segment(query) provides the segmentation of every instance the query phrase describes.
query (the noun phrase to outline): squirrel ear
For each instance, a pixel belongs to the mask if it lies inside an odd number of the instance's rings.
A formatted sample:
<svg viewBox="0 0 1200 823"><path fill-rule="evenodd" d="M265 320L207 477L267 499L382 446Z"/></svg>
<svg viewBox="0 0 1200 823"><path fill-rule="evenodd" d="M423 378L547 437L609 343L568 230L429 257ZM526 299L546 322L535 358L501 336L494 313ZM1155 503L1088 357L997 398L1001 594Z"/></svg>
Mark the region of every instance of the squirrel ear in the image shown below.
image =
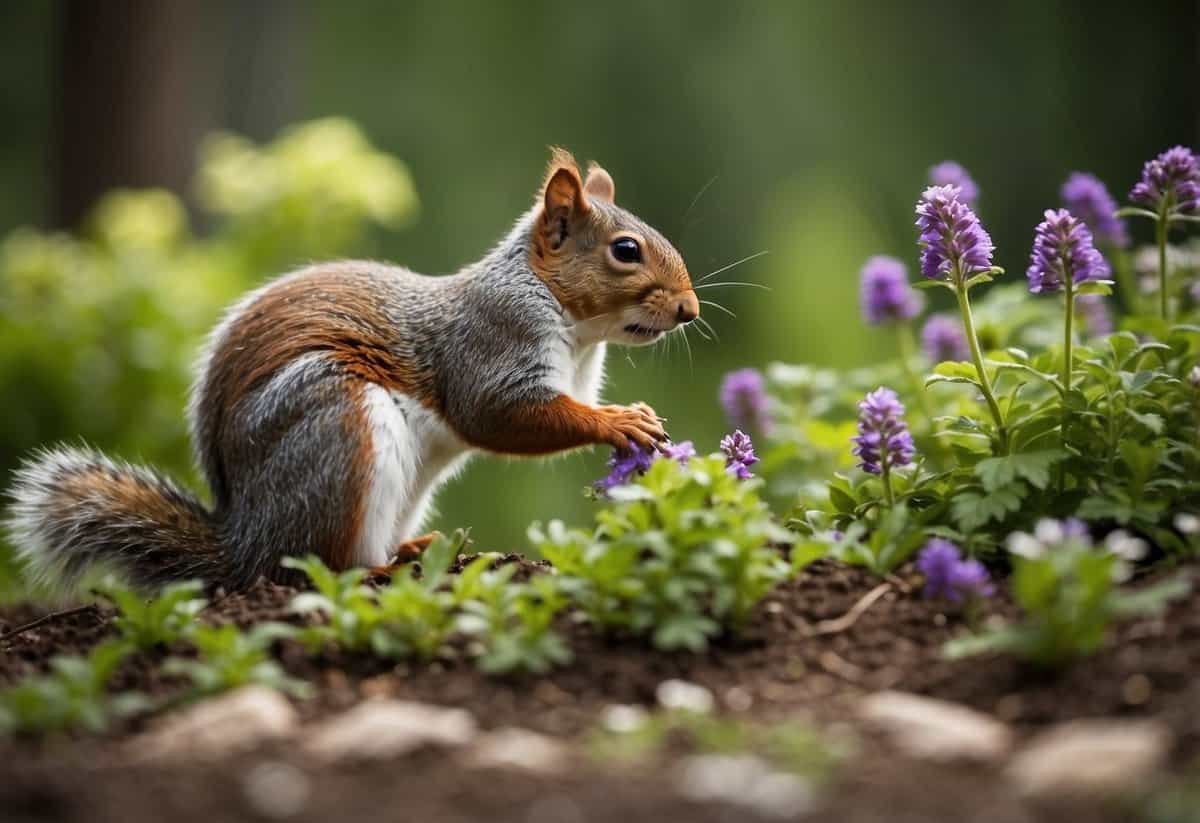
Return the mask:
<svg viewBox="0 0 1200 823"><path fill-rule="evenodd" d="M584 187L585 193L590 197L610 203L614 203L615 193L615 185L610 173L594 162L589 164L588 173Z"/></svg>
<svg viewBox="0 0 1200 823"><path fill-rule="evenodd" d="M544 192L544 204L541 229L551 249L557 249L564 241L579 218L587 214L589 207L577 167L570 155L561 150L555 150Z"/></svg>

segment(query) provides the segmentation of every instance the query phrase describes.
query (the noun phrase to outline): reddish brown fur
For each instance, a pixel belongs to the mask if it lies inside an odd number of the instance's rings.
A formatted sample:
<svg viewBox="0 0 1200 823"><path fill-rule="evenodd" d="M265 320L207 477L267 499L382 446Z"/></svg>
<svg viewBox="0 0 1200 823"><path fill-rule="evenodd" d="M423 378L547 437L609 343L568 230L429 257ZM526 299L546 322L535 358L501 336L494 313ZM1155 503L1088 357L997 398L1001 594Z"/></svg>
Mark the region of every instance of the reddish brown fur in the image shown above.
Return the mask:
<svg viewBox="0 0 1200 823"><path fill-rule="evenodd" d="M566 395L559 395L549 403L512 409L505 418L496 421L485 435L472 437L471 445L499 453L525 456L544 455L591 444L605 443L624 450L634 441L650 447L656 440L647 434L648 420L654 414L646 407L626 407L614 406L594 407L581 403ZM655 422L653 428L661 429Z"/></svg>
<svg viewBox="0 0 1200 823"><path fill-rule="evenodd" d="M295 279L283 281L263 293L233 321L213 357L209 383L221 395L213 398L213 408L228 409L253 388L302 355L317 351L326 352L348 375L414 396L425 403L432 404L433 376L396 357L390 319L381 312L371 290L345 266L331 265Z"/></svg>

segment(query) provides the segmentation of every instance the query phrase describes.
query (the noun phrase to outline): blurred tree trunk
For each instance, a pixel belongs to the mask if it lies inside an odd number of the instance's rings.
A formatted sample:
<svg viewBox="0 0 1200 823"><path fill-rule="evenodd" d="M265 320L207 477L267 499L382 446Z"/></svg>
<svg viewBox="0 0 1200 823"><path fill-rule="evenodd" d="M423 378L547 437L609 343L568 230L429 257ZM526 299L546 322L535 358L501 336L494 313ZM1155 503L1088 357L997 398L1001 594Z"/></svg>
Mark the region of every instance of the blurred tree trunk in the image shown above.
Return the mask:
<svg viewBox="0 0 1200 823"><path fill-rule="evenodd" d="M162 186L183 193L192 171L195 138L213 124L215 94L208 94L197 66L197 44L205 31L206 4L200 0L62 0L59 37L57 137L54 159L57 172L52 210L53 224L68 227L76 225L101 193L114 186Z"/></svg>

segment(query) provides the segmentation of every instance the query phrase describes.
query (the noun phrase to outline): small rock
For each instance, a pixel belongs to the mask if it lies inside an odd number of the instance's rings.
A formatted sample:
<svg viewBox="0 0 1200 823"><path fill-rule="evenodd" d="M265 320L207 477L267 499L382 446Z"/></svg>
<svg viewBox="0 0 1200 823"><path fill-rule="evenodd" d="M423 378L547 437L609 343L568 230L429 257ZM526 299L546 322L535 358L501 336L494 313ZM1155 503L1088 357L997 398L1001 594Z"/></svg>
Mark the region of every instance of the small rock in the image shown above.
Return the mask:
<svg viewBox="0 0 1200 823"><path fill-rule="evenodd" d="M506 727L480 736L465 754L466 765L475 768L513 768L544 775L561 773L569 764L569 751L565 745L551 737L515 727Z"/></svg>
<svg viewBox="0 0 1200 823"><path fill-rule="evenodd" d="M135 738L129 744L132 756L137 760L218 757L253 747L262 742L291 734L299 721L294 708L280 693L265 686L246 686L196 704L168 715L158 727Z"/></svg>
<svg viewBox="0 0 1200 823"><path fill-rule="evenodd" d="M1010 750L1012 739L1011 731L1004 724L985 714L961 705L901 692L885 691L865 697L859 704L859 714L866 722L886 732L896 747L913 757L943 762L962 760L990 762L1000 759Z"/></svg>
<svg viewBox="0 0 1200 823"><path fill-rule="evenodd" d="M695 755L683 759L675 770L675 787L685 798L702 802L716 801L751 809L762 816L783 819L791 819L813 810L816 804L816 796L809 781L797 775L773 770L767 762L753 755Z"/></svg>
<svg viewBox="0 0 1200 823"><path fill-rule="evenodd" d="M243 781L243 789L249 803L260 816L275 819L281 819L298 815L305 807L311 794L311 784L306 774L294 765L281 761L264 761L254 766L246 775Z"/></svg>
<svg viewBox="0 0 1200 823"><path fill-rule="evenodd" d="M469 742L476 736L476 725L471 715L460 709L448 709L425 703L395 700L369 700L311 729L301 742L302 749L314 757L329 761L347 759L384 759L402 755L427 745L458 746Z"/></svg>
<svg viewBox="0 0 1200 823"><path fill-rule="evenodd" d="M650 716L642 706L632 705L616 704L606 707L602 715L602 724L608 731L618 734L626 734L634 732L643 727Z"/></svg>
<svg viewBox="0 0 1200 823"><path fill-rule="evenodd" d="M656 690L656 698L662 708L684 710L702 714L706 714L712 711L715 701L711 691L705 687L694 683L678 679L670 679L660 683Z"/></svg>
<svg viewBox="0 0 1200 823"><path fill-rule="evenodd" d="M1171 744L1171 733L1158 721L1128 720L1082 720L1060 724L1037 736L1015 755L1006 772L1023 794L1034 796L1081 796L1097 793L1112 794L1142 786L1149 777L1165 763Z"/></svg>

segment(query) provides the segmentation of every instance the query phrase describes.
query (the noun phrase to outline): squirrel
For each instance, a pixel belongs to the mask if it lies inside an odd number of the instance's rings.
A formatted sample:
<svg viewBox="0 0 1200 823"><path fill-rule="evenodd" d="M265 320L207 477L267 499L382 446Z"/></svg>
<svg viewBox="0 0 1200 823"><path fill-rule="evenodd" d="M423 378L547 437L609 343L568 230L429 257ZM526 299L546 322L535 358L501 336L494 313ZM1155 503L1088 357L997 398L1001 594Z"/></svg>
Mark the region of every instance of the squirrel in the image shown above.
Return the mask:
<svg viewBox="0 0 1200 823"><path fill-rule="evenodd" d="M593 162L584 178L569 152L555 148L535 203L485 257L449 276L427 276L377 262L347 261L317 264L280 276L234 303L210 335L192 386L188 417L196 461L212 492L211 508L155 470L116 461L90 448L59 447L37 453L17 470L8 520L10 535L27 569L42 582L69 588L96 562L114 568L131 583L145 589L188 578L238 590L262 577L288 583L296 575L280 565L284 556L318 555L334 571L363 566L385 570L418 556L434 535L415 537L437 489L476 452L533 457L600 443L621 449L658 447L667 440L662 421L648 405L598 405L607 343L642 346L699 317L699 301L680 253L657 231L615 203L613 177Z"/></svg>

